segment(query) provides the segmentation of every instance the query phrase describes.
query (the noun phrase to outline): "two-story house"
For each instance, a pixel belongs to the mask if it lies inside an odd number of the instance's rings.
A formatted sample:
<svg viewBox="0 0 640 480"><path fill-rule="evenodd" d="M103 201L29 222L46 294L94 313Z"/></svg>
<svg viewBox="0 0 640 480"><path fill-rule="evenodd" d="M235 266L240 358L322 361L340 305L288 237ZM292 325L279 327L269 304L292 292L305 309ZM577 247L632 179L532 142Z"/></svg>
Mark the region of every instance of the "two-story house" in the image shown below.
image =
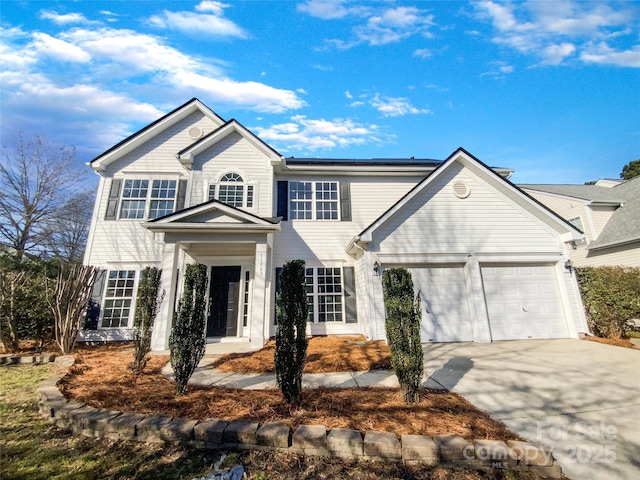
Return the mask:
<svg viewBox="0 0 640 480"><path fill-rule="evenodd" d="M585 233L585 239L577 244L571 254L571 259L576 266L613 266L640 267L640 176L626 181L620 180L602 179L591 185L543 184L520 185L528 194L562 216Z"/></svg>
<svg viewBox="0 0 640 480"><path fill-rule="evenodd" d="M422 337L425 342L488 341L511 339L574 337L588 330L574 275L568 263L570 244L583 238L580 231L509 182L510 169L490 168L461 148L445 160L393 159L350 160L285 158L235 120L225 121L195 98L96 157L90 164L100 178L84 263L99 266L103 271L94 289L93 326L81 332L81 339L130 339L140 270L152 265L161 268L164 297L153 332L152 349L167 349L173 313L182 288L182 274L187 263L199 262L210 267L206 335L209 341L243 341L260 348L274 333L274 303L279 268L289 259L305 260L309 308L308 334L363 334L372 339L385 339L382 270L396 266L409 267L422 300Z"/></svg>

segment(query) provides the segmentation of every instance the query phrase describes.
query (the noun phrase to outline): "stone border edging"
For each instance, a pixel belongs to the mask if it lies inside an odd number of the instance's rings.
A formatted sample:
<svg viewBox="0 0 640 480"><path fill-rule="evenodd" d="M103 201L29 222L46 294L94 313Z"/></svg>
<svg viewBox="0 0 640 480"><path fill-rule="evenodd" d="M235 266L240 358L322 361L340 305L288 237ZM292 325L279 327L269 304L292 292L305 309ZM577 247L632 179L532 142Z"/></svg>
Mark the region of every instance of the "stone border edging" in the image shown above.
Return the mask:
<svg viewBox="0 0 640 480"><path fill-rule="evenodd" d="M530 471L545 478L562 479L562 470L549 449L529 442L476 439L472 443L457 435L444 435L432 437L421 435L402 435L400 441L394 433L369 431L363 434L357 430L336 428L328 432L324 425L301 425L291 434L288 424L269 422L261 424L257 421L208 419L200 421L155 414L147 415L98 409L74 400L67 400L56 386L63 375L59 374L44 380L37 389L39 412L46 419L58 427L72 430L74 434L79 434L91 438L173 444L208 449L226 448L291 452L300 454L387 461L401 461L410 465L476 467L494 467ZM63 367L71 366L75 360L70 356L56 358L56 363Z"/></svg>
<svg viewBox="0 0 640 480"><path fill-rule="evenodd" d="M0 365L30 364L42 364L51 363L55 361L58 356L54 354L32 355L18 355L4 354L0 356Z"/></svg>

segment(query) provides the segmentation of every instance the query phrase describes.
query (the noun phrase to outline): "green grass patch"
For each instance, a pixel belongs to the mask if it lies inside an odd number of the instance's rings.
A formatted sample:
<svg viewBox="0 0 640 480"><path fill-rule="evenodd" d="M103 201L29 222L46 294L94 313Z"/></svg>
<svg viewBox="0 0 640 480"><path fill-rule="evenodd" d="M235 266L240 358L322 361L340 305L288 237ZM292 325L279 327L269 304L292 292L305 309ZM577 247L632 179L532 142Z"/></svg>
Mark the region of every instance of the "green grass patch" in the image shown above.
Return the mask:
<svg viewBox="0 0 640 480"><path fill-rule="evenodd" d="M499 479L535 480L534 474L500 469L462 469L407 467L400 464L326 458L306 457L285 453L217 450L200 450L177 447L167 447L130 442L97 440L73 435L68 431L58 429L44 420L38 412L35 389L39 383L55 371L55 365L42 366L16 366L0 367L0 436L2 443L0 450L0 471L2 480L14 480L161 479L192 480L213 471L213 466L220 458L222 453L230 454L222 466L229 468L239 463L243 465L249 480L332 479L337 478L387 480L413 479L466 480Z"/></svg>

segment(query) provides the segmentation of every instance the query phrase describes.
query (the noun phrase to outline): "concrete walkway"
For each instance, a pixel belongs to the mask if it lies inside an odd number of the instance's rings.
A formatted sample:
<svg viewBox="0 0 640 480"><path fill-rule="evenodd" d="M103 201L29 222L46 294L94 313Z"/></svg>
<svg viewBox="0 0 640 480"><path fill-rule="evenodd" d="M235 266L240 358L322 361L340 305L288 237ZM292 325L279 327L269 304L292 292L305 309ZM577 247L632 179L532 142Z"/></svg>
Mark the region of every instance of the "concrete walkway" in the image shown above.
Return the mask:
<svg viewBox="0 0 640 480"><path fill-rule="evenodd" d="M579 340L562 339L497 342L489 344L467 343L425 344L425 387L444 388L460 394L473 404L506 425L525 439L550 446L568 478L589 480L640 478L640 351ZM190 384L257 389L275 387L275 375L248 375L221 373L210 366L220 355L217 350L232 348L209 346L207 354L192 377ZM389 371L303 374L303 386L307 388L321 386L341 387L372 386L397 386L395 375ZM170 375L171 369L166 367L164 373Z"/></svg>

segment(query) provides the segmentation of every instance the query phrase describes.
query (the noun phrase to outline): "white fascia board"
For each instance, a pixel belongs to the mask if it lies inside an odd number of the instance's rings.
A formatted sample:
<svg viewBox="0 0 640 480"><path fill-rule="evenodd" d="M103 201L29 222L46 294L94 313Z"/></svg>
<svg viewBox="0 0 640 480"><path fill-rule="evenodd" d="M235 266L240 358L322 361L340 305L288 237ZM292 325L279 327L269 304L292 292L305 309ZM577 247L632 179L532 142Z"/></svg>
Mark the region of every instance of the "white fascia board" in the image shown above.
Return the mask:
<svg viewBox="0 0 640 480"><path fill-rule="evenodd" d="M259 225L275 225L261 218L218 202L212 203L208 202L195 208L189 208L171 215L166 218L153 222L145 222L150 225L167 225L176 223L180 220L192 216L199 215L206 212L215 210L235 219L246 221L252 224ZM190 223L188 222L184 222L181 224Z"/></svg>
<svg viewBox="0 0 640 480"><path fill-rule="evenodd" d="M142 225L149 230L155 232L213 232L220 233L225 232L233 233L242 232L246 233L253 232L271 232L280 231L280 224L261 225L257 224L239 224L209 223L170 223L162 224L146 222Z"/></svg>

